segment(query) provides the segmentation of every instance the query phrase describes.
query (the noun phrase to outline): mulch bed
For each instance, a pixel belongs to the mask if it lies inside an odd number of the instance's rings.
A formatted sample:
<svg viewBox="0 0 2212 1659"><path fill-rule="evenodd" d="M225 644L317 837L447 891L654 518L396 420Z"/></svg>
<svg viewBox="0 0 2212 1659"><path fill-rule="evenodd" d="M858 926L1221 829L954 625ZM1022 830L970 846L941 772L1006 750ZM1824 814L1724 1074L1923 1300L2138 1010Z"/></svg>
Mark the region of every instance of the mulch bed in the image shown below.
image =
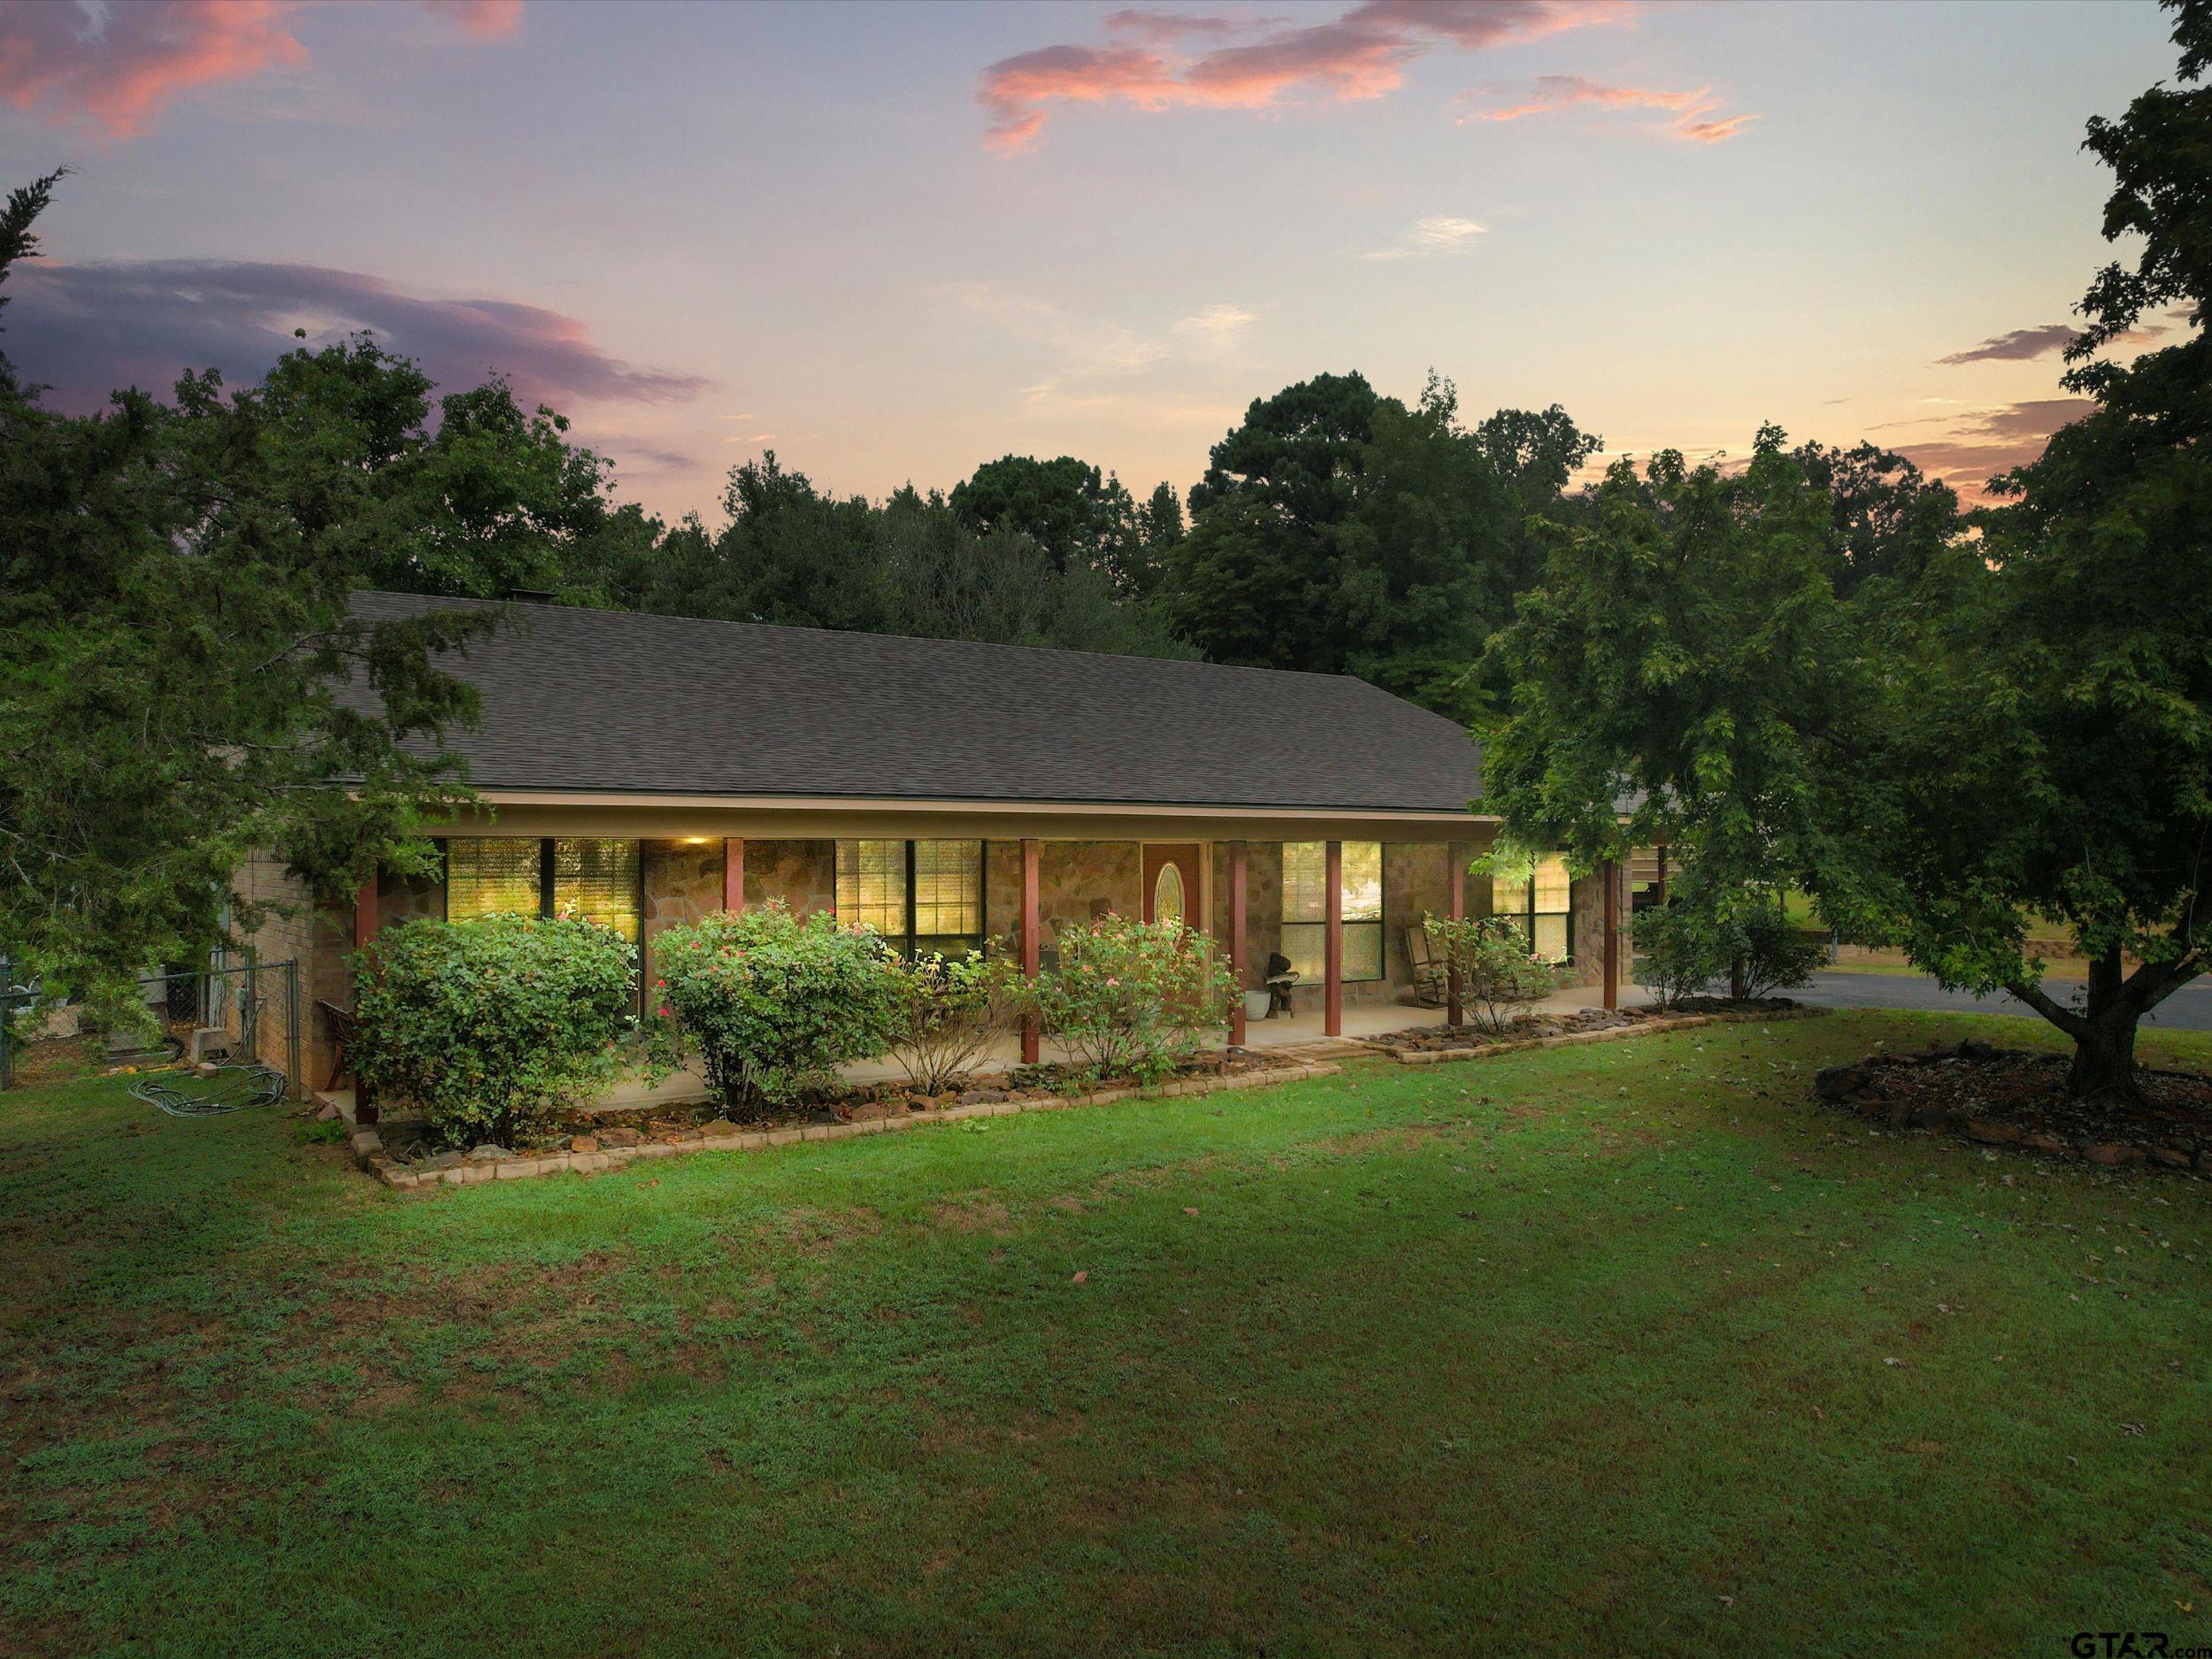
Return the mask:
<svg viewBox="0 0 2212 1659"><path fill-rule="evenodd" d="M2144 1164L2212 1174L2212 1075L2145 1069L2140 1074L2144 1100L2078 1100L2067 1094L2068 1056L2039 1052L2001 1049L1970 1040L1916 1053L1886 1053L1822 1070L1814 1080L1819 1097L1893 1128L1916 1127L1955 1134L1985 1146L2014 1148L2113 1167Z"/></svg>
<svg viewBox="0 0 2212 1659"><path fill-rule="evenodd" d="M1686 1000L1671 1008L1642 1007L1616 1010L1592 1009L1566 1013L1531 1013L1509 1021L1502 1032L1493 1032L1469 1025L1416 1027L1367 1039L1379 1046L1415 1052L1440 1052L1477 1048L1624 1028L1697 1014L1777 1014L1795 1010L1800 1005L1786 997L1731 1001L1720 998L1701 997Z"/></svg>
<svg viewBox="0 0 2212 1659"><path fill-rule="evenodd" d="M1015 1068L1004 1073L965 1077L957 1088L933 1095L917 1093L902 1079L853 1085L807 1099L789 1109L733 1120L710 1101L580 1110L557 1115L538 1144L544 1148L583 1152L629 1149L641 1145L737 1132L780 1132L814 1124L863 1122L952 1107L1045 1101L1079 1091L1139 1087L1134 1078L1094 1078L1070 1065L1054 1064ZM1298 1064L1259 1050L1240 1049L1202 1054L1159 1081L1181 1082L1297 1068ZM411 1131L396 1125L386 1134L400 1163L452 1163L465 1149L434 1146L421 1129Z"/></svg>

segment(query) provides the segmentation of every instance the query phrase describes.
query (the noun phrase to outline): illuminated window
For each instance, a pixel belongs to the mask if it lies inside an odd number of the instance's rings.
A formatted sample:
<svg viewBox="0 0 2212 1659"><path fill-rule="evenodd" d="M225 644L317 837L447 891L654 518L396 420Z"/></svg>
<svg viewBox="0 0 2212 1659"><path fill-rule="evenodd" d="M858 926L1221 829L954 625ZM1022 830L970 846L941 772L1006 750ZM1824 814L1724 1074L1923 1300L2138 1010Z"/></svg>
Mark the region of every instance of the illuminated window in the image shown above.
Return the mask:
<svg viewBox="0 0 2212 1659"><path fill-rule="evenodd" d="M451 838L445 842L447 920L458 922L495 914L573 914L610 927L634 944L638 940L641 904L640 844L629 840L566 838L552 840L511 838Z"/></svg>
<svg viewBox="0 0 2212 1659"><path fill-rule="evenodd" d="M1346 841L1340 844L1343 977L1346 983L1377 981L1384 977L1384 919L1381 842ZM1316 982L1325 978L1326 868L1325 842L1297 842L1284 845L1282 952L1302 978Z"/></svg>
<svg viewBox="0 0 2212 1659"><path fill-rule="evenodd" d="M556 915L573 915L609 927L634 943L638 941L640 913L640 854L637 841L626 840L563 838L554 842L552 908Z"/></svg>
<svg viewBox="0 0 2212 1659"><path fill-rule="evenodd" d="M1563 855L1554 854L1539 856L1529 877L1513 879L1492 878L1492 913L1510 918L1518 924L1534 955L1548 962L1571 962L1572 923L1571 878Z"/></svg>
<svg viewBox="0 0 2212 1659"><path fill-rule="evenodd" d="M446 918L455 922L498 914L539 915L541 910L541 841L534 838L471 838L446 841Z"/></svg>
<svg viewBox="0 0 2212 1659"><path fill-rule="evenodd" d="M840 921L862 923L872 928L897 949L956 955L980 949L983 937L983 844L977 841L840 841L836 856L836 906Z"/></svg>
<svg viewBox="0 0 2212 1659"><path fill-rule="evenodd" d="M892 841L840 841L837 844L835 909L840 923L865 925L893 941L902 941L908 928L907 842Z"/></svg>

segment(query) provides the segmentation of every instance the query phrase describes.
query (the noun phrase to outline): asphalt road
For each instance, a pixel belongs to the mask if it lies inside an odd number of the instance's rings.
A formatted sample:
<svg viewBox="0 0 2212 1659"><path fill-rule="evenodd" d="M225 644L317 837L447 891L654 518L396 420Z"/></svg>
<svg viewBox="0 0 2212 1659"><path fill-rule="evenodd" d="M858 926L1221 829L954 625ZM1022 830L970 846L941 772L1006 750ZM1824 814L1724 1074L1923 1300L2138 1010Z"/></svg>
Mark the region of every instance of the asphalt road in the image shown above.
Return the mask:
<svg viewBox="0 0 2212 1659"><path fill-rule="evenodd" d="M1903 975L1826 971L1815 976L1810 985L1788 993L1803 1002L1835 1007L1943 1011L1971 1011L2040 1018L2038 1014L2006 992L1981 999L1964 992L1947 991L1933 979ZM2200 978L2172 994L2144 1020L2147 1025L2170 1029L2212 1030L2212 978ZM2061 1003L2072 1002L2084 989L2081 980L2046 979L2044 990Z"/></svg>

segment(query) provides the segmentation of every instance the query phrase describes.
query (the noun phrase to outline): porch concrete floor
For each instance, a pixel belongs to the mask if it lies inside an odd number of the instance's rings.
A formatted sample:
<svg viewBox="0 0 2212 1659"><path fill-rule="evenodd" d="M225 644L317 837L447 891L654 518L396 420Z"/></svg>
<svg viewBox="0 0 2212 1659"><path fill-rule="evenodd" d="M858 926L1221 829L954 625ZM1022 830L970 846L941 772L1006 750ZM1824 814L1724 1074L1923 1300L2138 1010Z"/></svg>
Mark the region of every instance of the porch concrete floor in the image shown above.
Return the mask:
<svg viewBox="0 0 2212 1659"><path fill-rule="evenodd" d="M1348 1003L1343 1012L1341 1037L1354 1041L1414 1028L1444 1024L1445 1011L1386 1002ZM1326 1041L1317 992L1310 987L1298 997L1302 1010L1294 1017L1247 1021L1246 1046L1259 1049ZM649 1089L637 1080L620 1081L588 1110L617 1111L647 1104L677 1103L706 1098L703 1074L694 1065ZM1594 987L1564 991L1540 1005L1545 1012L1571 1012L1602 1005L1601 989ZM895 1060L860 1063L842 1069L840 1075L855 1083L895 1079L904 1075ZM1019 1064L1018 1039L1010 1035L979 1057L975 1069L987 1073ZM1641 987L1622 986L1622 1005L1637 1007L1650 999ZM1066 1052L1048 1040L1042 1044L1042 1058L1048 1062L1066 1060ZM1226 1039L1217 1039L1209 1046L1222 1047Z"/></svg>
<svg viewBox="0 0 2212 1659"><path fill-rule="evenodd" d="M695 1064L649 1088L640 1079L623 1079L585 1110L618 1111L651 1104L672 1104L705 1099L707 1092L703 1072ZM1386 1002L1347 1004L1343 1013L1341 1037L1354 1041L1444 1022L1444 1010L1411 1007ZM1294 1017L1247 1021L1247 1046L1259 1049L1326 1041L1317 994L1301 995L1302 1011ZM1565 990L1540 1005L1542 1011L1565 1014L1601 1005L1601 990L1594 987ZM897 1079L903 1074L895 1060L866 1062L841 1069L841 1075L856 1083ZM1018 1040L1010 1036L979 1057L976 1069L986 1072L1005 1069L1019 1063ZM352 1116L352 1091L349 1088L321 1092L321 1097L335 1102L349 1121ZM1642 987L1624 984L1621 994L1622 1006L1640 1006L1651 1000ZM1043 1046L1044 1060L1065 1060L1065 1052L1048 1041Z"/></svg>

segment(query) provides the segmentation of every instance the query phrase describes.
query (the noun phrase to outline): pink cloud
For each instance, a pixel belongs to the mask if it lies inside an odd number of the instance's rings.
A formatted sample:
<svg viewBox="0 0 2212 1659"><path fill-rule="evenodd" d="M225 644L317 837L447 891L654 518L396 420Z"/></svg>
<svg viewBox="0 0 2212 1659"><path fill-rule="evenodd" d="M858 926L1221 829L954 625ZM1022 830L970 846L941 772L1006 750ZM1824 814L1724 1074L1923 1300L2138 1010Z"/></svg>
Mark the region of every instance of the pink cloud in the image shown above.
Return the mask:
<svg viewBox="0 0 2212 1659"><path fill-rule="evenodd" d="M119 0L97 11L72 0L24 0L0 10L0 99L59 122L82 121L119 140L138 137L180 96L199 88L306 65L310 54L291 27L303 12L292 0ZM424 4L478 39L511 36L518 28L522 0L421 0Z"/></svg>
<svg viewBox="0 0 2212 1659"><path fill-rule="evenodd" d="M43 106L58 119L86 119L119 139L136 136L179 96L193 88L305 64L308 53L286 26L284 0L147 0L110 7L101 18L76 4L50 2L11 6L0 22L0 96L24 111Z"/></svg>
<svg viewBox="0 0 2212 1659"><path fill-rule="evenodd" d="M1168 56L1186 39L1249 27L1234 19L1143 12L1117 12L1108 27L1146 43L1128 46L1055 45L1002 59L987 68L976 96L991 119L987 141L1000 150L1017 151L1034 143L1053 103L1123 103L1148 111L1179 106L1250 109L1267 106L1286 94L1308 89L1340 102L1372 98L1397 88L1410 64L1440 47L1467 50L1629 19L1627 0L1366 0L1330 22L1272 31L1248 43L1219 45L1192 59Z"/></svg>
<svg viewBox="0 0 2212 1659"><path fill-rule="evenodd" d="M524 0L419 0L426 9L443 18L476 39L489 41L511 37L519 30Z"/></svg>
<svg viewBox="0 0 2212 1659"><path fill-rule="evenodd" d="M1511 121L1555 113L1578 106L1609 109L1647 108L1673 113L1676 118L1664 130L1690 142L1717 143L1738 134L1747 124L1760 118L1755 114L1717 116L1717 103L1709 87L1687 92L1609 85L1571 74L1539 77L1527 100L1504 108L1473 111L1461 119L1463 123Z"/></svg>
<svg viewBox="0 0 2212 1659"><path fill-rule="evenodd" d="M2096 406L2090 399L2055 398L2026 401L1975 411L1962 417L1952 430L1924 442L1896 445L1896 450L1932 476L1950 484L1970 505L1985 499L1988 479L2038 459L2057 429L2091 412Z"/></svg>

